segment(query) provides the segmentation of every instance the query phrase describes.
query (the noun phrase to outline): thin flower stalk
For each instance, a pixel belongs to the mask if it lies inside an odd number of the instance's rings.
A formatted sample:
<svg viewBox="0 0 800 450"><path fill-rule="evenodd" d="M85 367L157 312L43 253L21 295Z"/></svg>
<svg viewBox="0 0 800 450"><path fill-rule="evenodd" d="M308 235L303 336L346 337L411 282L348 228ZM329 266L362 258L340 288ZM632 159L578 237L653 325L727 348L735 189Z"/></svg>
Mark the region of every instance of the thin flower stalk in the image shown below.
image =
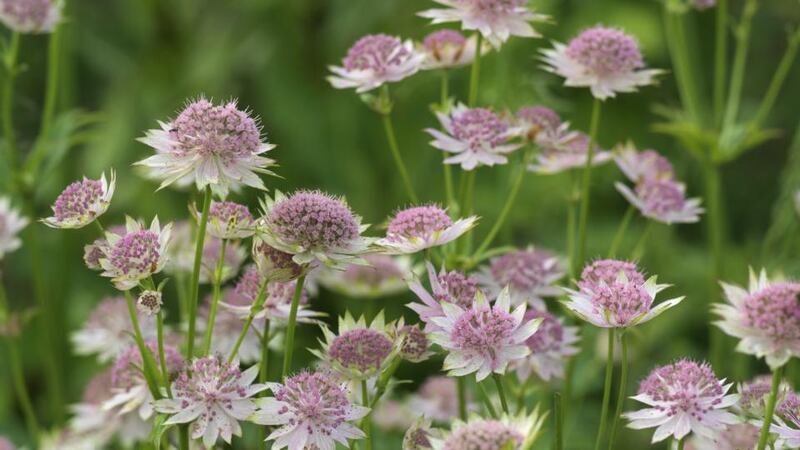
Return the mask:
<svg viewBox="0 0 800 450"><path fill-rule="evenodd" d="M502 377L500 374L494 373L492 376L495 383L498 394L501 404L502 409L505 414L510 414Z"/></svg>
<svg viewBox="0 0 800 450"><path fill-rule="evenodd" d="M610 400L612 379L613 377L613 367L614 363L613 359L614 351L614 342L615 328L608 328L608 347L606 368L605 373L605 377L600 423L595 443L594 449L599 450L605 434L607 426L608 410Z"/></svg>
<svg viewBox="0 0 800 450"><path fill-rule="evenodd" d="M167 364L165 351L164 348L163 316L164 314L162 309L157 314L156 322L157 330L157 341L159 361L163 373L161 374L168 396L172 398L172 395L170 383L169 368Z"/></svg>
<svg viewBox="0 0 800 450"><path fill-rule="evenodd" d="M800 46L800 29L796 29L789 37L788 46L781 59L772 78L765 94L750 125L751 129L756 129L765 121L773 106L796 57L798 49Z"/></svg>
<svg viewBox="0 0 800 450"><path fill-rule="evenodd" d="M576 263L580 265L585 261L586 251L587 233L590 195L591 191L591 178L593 165L592 162L594 147L597 137L597 133L600 117L601 103L600 99L595 98L593 104L590 128L589 141L587 149L587 155L586 164L583 170L580 204L580 210L578 226L578 251Z"/></svg>
<svg viewBox="0 0 800 450"><path fill-rule="evenodd" d="M194 344L196 328L196 321L199 293L199 281L207 226L212 194L211 186L206 186L204 193L204 197L201 216L198 222L198 227L196 237L196 243L193 267L190 288L190 292L188 309L189 315L189 322L187 340L187 359L191 359L194 354Z"/></svg>
<svg viewBox="0 0 800 450"><path fill-rule="evenodd" d="M152 354L144 342L134 301L129 290L125 290L124 293L134 333L134 339L138 349L142 357L143 373L149 389L155 399L161 398L159 387L160 376L155 368L155 362Z"/></svg>
<svg viewBox="0 0 800 450"><path fill-rule="evenodd" d="M12 111L16 73L17 71L17 60L19 52L20 38L19 32L12 32L9 44L4 55L4 64L7 75L4 82L3 87L2 111L3 130L5 138L7 157L9 167L13 169L17 166L17 151ZM10 187L14 187L13 177L9 177Z"/></svg>
<svg viewBox="0 0 800 450"><path fill-rule="evenodd" d="M388 85L383 85L381 92L381 102L384 106L384 110L380 112L385 132L392 156L403 181L404 187L409 198L414 203L418 203L418 199L400 151L393 125L391 114L391 99Z"/></svg>
<svg viewBox="0 0 800 450"><path fill-rule="evenodd" d="M47 74L44 103L40 125L40 129L39 134L40 138L45 137L50 130L55 112L58 95L60 64L61 40L62 28L59 23L55 25L55 29L49 34L48 41L48 51Z"/></svg>
<svg viewBox="0 0 800 450"><path fill-rule="evenodd" d="M758 5L757 0L747 0L744 6L740 23L735 29L734 33L736 38L737 46L734 56L732 72L729 89L727 102L723 119L723 130L735 125L738 115L745 73L747 54L749 46L751 26L753 17L757 11Z"/></svg>
<svg viewBox="0 0 800 450"><path fill-rule="evenodd" d="M445 195L448 207L451 209L455 209L456 205L456 201L454 191L452 170L449 164L442 164L444 177L445 189ZM440 92L441 90L440 108L448 108L449 92L449 77L446 70L441 70L441 85ZM443 158L446 159L448 155L444 154Z"/></svg>
<svg viewBox="0 0 800 450"><path fill-rule="evenodd" d="M525 169L527 165L526 161L528 157L524 157L522 162L511 186L511 189L506 198L506 201L501 210L500 214L493 226L476 251L473 257L475 259L480 259L481 255L487 250L504 224L514 204L522 184L522 182L527 171Z"/></svg>
<svg viewBox="0 0 800 450"><path fill-rule="evenodd" d="M227 244L227 240L223 239L220 248L219 258L215 272L212 290L212 296L208 319L208 323L206 327L202 355L206 356L210 353L214 328L215 324L220 297L223 271L225 264L225 257Z"/></svg>
<svg viewBox="0 0 800 450"><path fill-rule="evenodd" d="M469 88L468 99L468 106L473 107L476 105L478 93L480 73L481 56L482 52L480 50L475 52L475 56L471 68ZM480 33L476 33L476 39L477 41L476 48L481 50L483 43L483 35Z"/></svg>
<svg viewBox="0 0 800 450"><path fill-rule="evenodd" d="M725 99L724 97L727 83L728 37L728 0L717 0L715 23L715 29L714 74L713 101L714 124L719 125L721 121L724 107Z"/></svg>
<svg viewBox="0 0 800 450"><path fill-rule="evenodd" d="M782 376L784 366L781 366L773 370L773 373L770 392L766 408L763 424L760 432L757 450L764 450L766 447L770 432L770 428L772 423Z"/></svg>
<svg viewBox="0 0 800 450"><path fill-rule="evenodd" d="M228 362L232 362L236 359L238 351L247 334L255 316L262 306L267 297L268 292L267 289L269 279L265 279L261 285L255 301L254 301L241 332L234 345L228 358ZM268 336L263 339L269 339L268 334L265 329L264 335Z"/></svg>
<svg viewBox="0 0 800 450"><path fill-rule="evenodd" d="M632 204L627 209L625 214L617 230L607 253L608 258L614 258L616 255L627 231L629 225L635 213L636 209Z"/></svg>
<svg viewBox="0 0 800 450"><path fill-rule="evenodd" d="M620 333L621 355L621 366L617 402L611 429L608 449L613 450L615 447L615 442L623 407L626 397L627 378L629 366L628 353L628 345L627 334L623 332Z"/></svg>
<svg viewBox="0 0 800 450"><path fill-rule="evenodd" d="M286 332L285 351L282 370L282 380L286 377L291 368L293 355L295 333L297 314L300 299L304 283L305 283L306 275L301 275L297 280L294 294L292 300L289 319Z"/></svg>
<svg viewBox="0 0 800 450"><path fill-rule="evenodd" d="M364 447L364 450L372 450L371 431L371 415L367 414L362 421L362 430L365 435L363 443ZM365 407L369 407L370 404L368 387L366 378L365 380L361 380L361 387L362 405Z"/></svg>

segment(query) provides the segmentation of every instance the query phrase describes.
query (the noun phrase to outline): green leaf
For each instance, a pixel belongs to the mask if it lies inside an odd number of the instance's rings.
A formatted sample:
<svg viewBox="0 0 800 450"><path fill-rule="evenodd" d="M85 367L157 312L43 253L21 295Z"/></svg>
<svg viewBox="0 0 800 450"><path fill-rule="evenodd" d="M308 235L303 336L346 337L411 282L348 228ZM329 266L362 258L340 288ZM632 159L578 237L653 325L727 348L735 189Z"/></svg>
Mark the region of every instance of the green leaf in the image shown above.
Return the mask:
<svg viewBox="0 0 800 450"><path fill-rule="evenodd" d="M155 450L160 450L164 434L171 428L175 426L174 424L165 424L169 416L165 414L157 414L154 420L152 429L150 435L148 439L151 441L155 448Z"/></svg>
<svg viewBox="0 0 800 450"><path fill-rule="evenodd" d="M723 130L719 138L718 151L715 156L715 162L723 163L735 160L745 152L753 149L768 140L773 139L781 135L781 131L774 129L753 129L750 123L738 123Z"/></svg>

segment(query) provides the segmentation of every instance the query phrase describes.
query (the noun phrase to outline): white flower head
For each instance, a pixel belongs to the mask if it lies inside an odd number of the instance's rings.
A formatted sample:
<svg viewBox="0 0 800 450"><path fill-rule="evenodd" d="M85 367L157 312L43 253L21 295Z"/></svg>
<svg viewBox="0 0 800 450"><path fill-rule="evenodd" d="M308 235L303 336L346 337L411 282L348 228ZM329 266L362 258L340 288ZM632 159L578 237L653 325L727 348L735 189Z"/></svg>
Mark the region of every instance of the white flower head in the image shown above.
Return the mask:
<svg viewBox="0 0 800 450"><path fill-rule="evenodd" d="M115 287L120 290L128 290L138 285L140 281L160 272L164 267L167 261L167 248L170 238L172 223L168 224L162 229L157 217L153 219L149 228L145 228L144 224L127 216L125 233L121 235L111 232L106 232L107 247L103 249L106 254L98 261L104 271L100 275L110 278Z"/></svg>
<svg viewBox="0 0 800 450"><path fill-rule="evenodd" d="M420 68L426 56L415 49L412 40L402 41L400 38L383 34L363 36L351 47L342 62L342 66L330 66L329 70L334 74L327 78L334 88L341 89L355 88L357 93L363 93L379 87L386 83L396 82L415 74Z"/></svg>
<svg viewBox="0 0 800 450"><path fill-rule="evenodd" d="M0 261L8 253L13 252L21 246L22 242L18 236L21 230L29 223L28 219L21 216L18 211L11 206L10 198L6 197L0 196Z"/></svg>
<svg viewBox="0 0 800 450"><path fill-rule="evenodd" d="M105 213L109 206L115 190L116 174L113 168L110 173L110 182L106 180L104 172L97 181L84 177L81 181L76 181L67 186L57 198L52 207L54 215L40 221L50 227L68 229L81 228L93 222L100 216Z"/></svg>
<svg viewBox="0 0 800 450"><path fill-rule="evenodd" d="M408 254L415 253L426 249L443 245L456 240L477 225L478 217L472 216L454 221L447 214L445 210L434 205L426 205L403 209L397 212L388 224L386 237L377 241L377 245L383 247L386 251L391 253Z"/></svg>

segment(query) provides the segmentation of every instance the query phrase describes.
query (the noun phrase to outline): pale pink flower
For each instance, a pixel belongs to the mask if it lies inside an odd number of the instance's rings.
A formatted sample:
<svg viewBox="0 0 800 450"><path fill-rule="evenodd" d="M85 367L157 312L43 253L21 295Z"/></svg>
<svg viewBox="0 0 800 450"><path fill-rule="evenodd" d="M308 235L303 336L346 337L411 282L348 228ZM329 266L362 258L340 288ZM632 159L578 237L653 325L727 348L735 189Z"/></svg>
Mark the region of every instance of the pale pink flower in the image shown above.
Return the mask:
<svg viewBox="0 0 800 450"><path fill-rule="evenodd" d="M476 278L484 289L489 297L495 297L504 287L508 286L510 291L512 304L517 305L523 303L527 303L538 309L546 309L544 298L558 296L563 292L553 284L563 277L566 271L563 262L551 252L530 247L524 250L515 250L498 257L491 259L489 265L482 267Z"/></svg>
<svg viewBox="0 0 800 450"><path fill-rule="evenodd" d="M727 394L732 384L725 384L725 379L718 379L709 365L684 359L671 364L654 369L641 383L637 395L631 398L648 406L638 411L625 413L624 417L630 421L629 427L635 429L656 428L652 439L653 443L659 442L671 436L676 440L684 439L690 432L713 439L715 434L740 421L735 415L727 410L738 401L738 394Z"/></svg>
<svg viewBox="0 0 800 450"><path fill-rule="evenodd" d="M797 394L791 393L778 406L775 412L774 420L770 427L770 433L778 434L774 449L795 448L800 448L800 398ZM763 420L756 423L759 428L763 425Z"/></svg>
<svg viewBox="0 0 800 450"><path fill-rule="evenodd" d="M467 38L459 32L451 29L443 29L428 34L424 39L419 49L426 57L421 68L429 70L453 68L471 64L473 61L477 52L477 36L472 36ZM482 46L481 52L484 54L489 50L489 46Z"/></svg>
<svg viewBox="0 0 800 450"><path fill-rule="evenodd" d="M173 397L154 401L154 410L171 416L165 423L166 425L190 423L191 438L202 439L204 446L213 446L220 436L229 445L233 435L241 436L242 430L239 422L247 419L257 410L251 397L267 388L266 385L252 383L258 375L259 366L254 366L241 373L238 364L230 364L223 360L221 356L210 356L196 359L182 371L178 377L172 384Z"/></svg>
<svg viewBox="0 0 800 450"><path fill-rule="evenodd" d="M256 265L262 277L266 278L273 281L290 281L299 278L305 271L303 267L294 262L292 254L281 251L271 246L261 239L254 235L252 242L252 258Z"/></svg>
<svg viewBox="0 0 800 450"><path fill-rule="evenodd" d="M766 271L762 270L758 277L751 269L749 290L725 283L721 283L728 303L715 303L712 309L722 319L714 323L727 334L740 339L736 349L740 352L763 358L773 370L784 365L792 357L800 356L800 303L798 299L800 292L800 283L768 280Z"/></svg>
<svg viewBox="0 0 800 450"><path fill-rule="evenodd" d="M204 241L199 283L204 284L208 284L213 283L216 277L216 273L220 258L223 240L208 234ZM221 275L221 282L224 283L234 278L239 272L243 264L247 258L247 249L238 241L229 241L225 242L226 248Z"/></svg>
<svg viewBox="0 0 800 450"><path fill-rule="evenodd" d="M84 256L83 258L86 266L91 270L97 271L102 270L102 266L100 264L100 259L105 255L105 249L108 245L107 240L100 238L95 240L90 244L84 245Z"/></svg>
<svg viewBox="0 0 800 450"><path fill-rule="evenodd" d="M370 415L370 419L380 430L390 432L392 431L399 432L403 431L412 424L414 414L410 407L404 402L385 397L377 404ZM355 403L361 399L355 396L353 391L357 391L360 398L360 385L358 390L351 387L351 398Z"/></svg>
<svg viewBox="0 0 800 450"><path fill-rule="evenodd" d="M116 177L115 171L111 169L110 182L107 181L104 172L99 180L93 180L85 177L80 181L74 182L67 186L56 199L52 207L54 215L40 220L49 227L67 229L81 228L93 222L100 216L105 213L109 206L115 189Z"/></svg>
<svg viewBox="0 0 800 450"><path fill-rule="evenodd" d="M519 305L510 313L510 295L507 289L503 289L492 306L483 294L478 294L472 308L464 309L452 303L441 303L445 316L430 318L440 329L430 333L430 339L448 352L444 362L444 368L450 376L464 376L475 372L476 381L481 381L492 373L503 374L510 363L528 356L531 352L525 341L538 330L542 319L524 320L526 304Z"/></svg>
<svg viewBox="0 0 800 450"><path fill-rule="evenodd" d="M498 48L512 36L531 38L541 37L539 33L531 26L531 22L540 22L547 21L550 17L534 13L527 5L527 0L433 0L446 8L431 9L419 13L418 15L425 18L432 19L433 24L449 22L460 22L463 30L477 30L493 47Z"/></svg>
<svg viewBox="0 0 800 450"><path fill-rule="evenodd" d="M412 207L398 211L390 221L385 238L378 240L377 244L383 247L389 252L407 254L415 253L426 249L443 245L455 240L472 229L477 223L478 218L474 216L456 220L454 223L447 214L445 210L434 205Z"/></svg>
<svg viewBox="0 0 800 450"><path fill-rule="evenodd" d="M515 116L517 126L521 127L525 130L524 134L528 140L535 141L540 132L546 131L551 132L555 131L561 126L562 121L559 115L552 109L542 106L527 106L519 109Z"/></svg>
<svg viewBox="0 0 800 450"><path fill-rule="evenodd" d="M637 42L634 38L619 30L600 26L595 26L584 31L566 45L554 41L554 48L542 51L545 69L564 77L566 86L575 87L589 87L594 97L601 100L616 96L619 92L635 92L638 87L653 84L654 78L664 71L653 69L645 69L645 64Z"/></svg>
<svg viewBox="0 0 800 450"><path fill-rule="evenodd" d="M690 3L695 10L701 11L712 8L716 6L716 0L691 0Z"/></svg>
<svg viewBox="0 0 800 450"><path fill-rule="evenodd" d="M459 404L456 379L450 377L438 375L426 378L415 394L410 398L409 403L413 411L423 416L438 422L448 422L459 415ZM468 395L468 409L472 409L475 405L471 403Z"/></svg>
<svg viewBox="0 0 800 450"><path fill-rule="evenodd" d="M434 138L430 143L436 149L455 154L444 159L445 164L460 164L463 170L469 171L481 166L493 166L497 164L505 164L509 161L506 155L520 148L522 143L511 143L512 139L521 136L525 130L519 127L512 126L498 115L486 108L469 108L462 104L453 107L448 113L438 112L436 114L444 132L431 128L424 130Z"/></svg>
<svg viewBox="0 0 800 450"><path fill-rule="evenodd" d="M50 33L56 28L62 17L63 1L59 0L0 0L0 21L13 31L26 34Z"/></svg>
<svg viewBox="0 0 800 450"><path fill-rule="evenodd" d="M434 353L429 351L430 343L426 333L417 325L407 325L398 329L396 338L402 340L399 352L399 356L404 360L415 363L418 363L427 360Z"/></svg>
<svg viewBox="0 0 800 450"><path fill-rule="evenodd" d="M524 382L533 374L543 381L549 381L554 378L564 378L564 370L568 358L578 353L580 349L574 345L580 340L577 333L578 327L564 326L562 321L549 312L532 309L526 312L524 320L542 319L539 330L525 341L530 350L530 355L517 361L513 364L519 379Z"/></svg>
<svg viewBox="0 0 800 450"><path fill-rule="evenodd" d="M329 374L321 372L303 372L285 379L284 384L269 383L268 387L275 396L256 399L258 409L249 420L261 425L279 426L266 439L274 441L272 449L304 450L312 448L331 449L338 443L349 448L349 439L362 439L365 434L353 423L366 416L370 409L353 404L348 397L345 385Z"/></svg>
<svg viewBox="0 0 800 450"><path fill-rule="evenodd" d="M445 316L443 308L443 303L453 303L464 309L471 309L479 290L477 279L457 271L448 272L443 269L438 275L431 263L426 262L428 276L431 287L431 292L427 291L416 277L407 280L409 288L423 303L408 303L408 307L418 313L419 317L426 325L425 330L430 332L439 328L432 319Z"/></svg>
<svg viewBox="0 0 800 450"><path fill-rule="evenodd" d="M267 168L274 165L274 161L262 155L276 146L263 142L260 124L246 112L238 109L235 100L217 106L202 97L194 101L189 102L176 118L166 123L160 122L160 128L148 130L139 141L153 148L157 154L136 163L147 168L149 177L162 180L159 190L174 183L184 186L194 183L199 191L208 186L219 196L225 197L230 190L239 190L241 184L262 190L266 189L258 174L274 175Z"/></svg>
<svg viewBox="0 0 800 450"><path fill-rule="evenodd" d="M472 415L466 423L455 419L450 431L442 436L431 437L430 441L434 450L527 450L531 449L539 435L545 419L544 415L539 414L538 409L528 414L521 414L514 416L504 414L497 419L486 419Z"/></svg>
<svg viewBox="0 0 800 450"><path fill-rule="evenodd" d="M585 133L569 130L569 122L564 122L556 128L544 128L536 134L535 143L542 149L536 156L536 161L528 166L528 170L541 174L554 174L573 169L585 168L587 162L590 137ZM604 164L612 159L612 154L600 148L597 142L592 142L592 166Z"/></svg>
<svg viewBox="0 0 800 450"><path fill-rule="evenodd" d="M633 190L618 181L615 186L624 197L646 217L656 221L668 224L677 223L693 223L699 221L699 215L703 213L704 209L700 207L701 200L697 198L687 199L685 193L685 185L674 180L647 179L637 184Z"/></svg>
<svg viewBox="0 0 800 450"><path fill-rule="evenodd" d="M327 78L334 88L341 89L355 88L357 93L363 93L379 87L386 83L400 81L416 73L420 68L425 58L424 54L416 51L413 44L410 40L404 41L397 37L381 34L363 36L350 48L342 61L342 66L330 66L329 70L334 74Z"/></svg>
<svg viewBox="0 0 800 450"><path fill-rule="evenodd" d="M620 169L630 181L637 184L649 180L673 180L675 177L674 169L670 161L653 149L638 150L630 140L624 144L618 145L614 152L614 159L617 165Z"/></svg>
<svg viewBox="0 0 800 450"><path fill-rule="evenodd" d="M598 260L585 267L578 283L578 290L563 288L570 298L562 303L580 318L598 327L605 328L625 328L635 326L649 321L682 301L683 297L666 300L654 306L656 295L670 285L657 285L657 277L653 276L645 280L644 276L633 263L615 260Z"/></svg>
<svg viewBox="0 0 800 450"><path fill-rule="evenodd" d="M149 228L145 228L144 224L127 216L125 233L121 235L111 232L106 232L106 240L109 246L104 249L105 255L99 261L103 269L102 276L109 277L116 288L120 290L129 290L138 285L140 281L160 272L164 267L167 261L167 248L170 238L172 224L168 224L162 229L157 217L153 219Z"/></svg>
<svg viewBox="0 0 800 450"><path fill-rule="evenodd" d="M371 299L398 294L406 291L407 287L405 279L412 274L411 259L406 256L392 256L380 254L369 254L364 256L364 260L370 265L351 265L343 270L321 270L319 277L320 285L349 297Z"/></svg>
<svg viewBox="0 0 800 450"><path fill-rule="evenodd" d="M685 446L685 450L750 450L755 449L759 438L760 428L750 423L737 423L739 424L729 425L725 430L713 432L713 438L698 435L694 435L690 437ZM780 446L774 446L775 450L785 448Z"/></svg>
<svg viewBox="0 0 800 450"><path fill-rule="evenodd" d="M0 450L17 450L17 449L11 441L6 438L2 436L0 436Z"/></svg>
<svg viewBox="0 0 800 450"><path fill-rule="evenodd" d="M254 221L250 212L246 206L230 201L211 202L209 209L207 231L208 234L219 239L241 239L252 236L255 232L254 227ZM201 216L197 211L195 206L194 211L198 221Z"/></svg>
<svg viewBox="0 0 800 450"><path fill-rule="evenodd" d="M432 434L431 421L423 416L421 416L408 428L403 437L402 450L428 450L432 448L430 440Z"/></svg>
<svg viewBox="0 0 800 450"><path fill-rule="evenodd" d="M80 329L72 333L70 339L76 354L83 355L97 355L98 362L107 362L113 360L124 351L130 347L133 330L126 300L122 297L107 297L99 302ZM137 313L138 319L141 331L144 339L156 338L155 318L142 313Z"/></svg>
<svg viewBox="0 0 800 450"><path fill-rule="evenodd" d="M5 254L13 252L21 246L22 242L18 236L21 231L30 222L26 218L21 216L18 211L12 207L9 197L0 196L0 260L2 260Z"/></svg>

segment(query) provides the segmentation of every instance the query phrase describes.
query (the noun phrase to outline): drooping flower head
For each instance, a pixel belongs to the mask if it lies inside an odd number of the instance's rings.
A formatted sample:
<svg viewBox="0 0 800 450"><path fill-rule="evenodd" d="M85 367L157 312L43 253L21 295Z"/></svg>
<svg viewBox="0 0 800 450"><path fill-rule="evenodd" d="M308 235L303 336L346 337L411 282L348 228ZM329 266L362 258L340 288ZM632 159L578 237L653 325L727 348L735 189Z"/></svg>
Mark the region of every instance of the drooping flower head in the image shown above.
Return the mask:
<svg viewBox="0 0 800 450"><path fill-rule="evenodd" d="M362 418L369 412L369 408L356 405L351 402L344 384L339 381L331 374L323 372L304 372L285 379L284 384L272 383L267 385L275 397L265 397L255 400L259 409L252 416L250 420L261 425L279 426L266 439L274 441L272 449L304 450L310 448L327 449L333 448L337 442L349 448L348 440L364 438L364 434L353 422Z"/></svg>
<svg viewBox="0 0 800 450"><path fill-rule="evenodd" d="M263 204L264 216L258 227L258 236L271 247L293 255L294 262L300 265L316 265L320 263L330 267L341 267L347 263L363 263L359 256L367 252L372 241L360 235L369 225L361 225L361 219L353 213L344 200L318 191L299 191L288 197L277 191L274 199L266 197Z"/></svg>
<svg viewBox="0 0 800 450"><path fill-rule="evenodd" d="M265 385L253 383L258 374L259 366L253 366L241 373L238 364L227 363L221 356L209 356L193 360L172 384L173 398L158 399L154 404L156 411L171 415L165 424L176 424L191 423L190 430L192 439L201 439L206 447L214 446L220 436L229 445L233 435L241 436L242 431L239 422L247 419L255 412L256 408L251 397L265 389Z"/></svg>
<svg viewBox="0 0 800 450"><path fill-rule="evenodd" d="M519 305L510 313L510 295L506 288L499 295L492 306L482 293L478 293L472 308L464 309L452 303L441 303L445 316L430 318L440 329L429 334L430 339L448 352L443 368L452 376L463 376L474 373L478 382L493 373L503 374L509 364L530 354L530 350L526 344L526 340L537 332L542 319L524 320L526 304Z"/></svg>
<svg viewBox="0 0 800 450"><path fill-rule="evenodd" d="M431 421L423 416L417 418L413 424L408 429L404 435L402 445L402 450L427 450L431 449Z"/></svg>
<svg viewBox="0 0 800 450"><path fill-rule="evenodd" d="M648 321L681 302L683 297L666 300L654 306L656 294L670 286L657 284L657 276L652 276L646 280L643 274L633 263L615 260L598 260L585 267L578 283L578 290L564 289L569 296L569 300L563 302L565 306L582 319L598 327L607 328L625 328L634 326Z"/></svg>
<svg viewBox="0 0 800 450"><path fill-rule="evenodd" d="M494 298L502 288L508 286L510 291L512 304L527 303L538 309L545 309L544 297L560 296L562 290L552 285L565 275L565 269L563 263L552 252L531 248L523 250L516 250L492 259L489 265L483 267L476 277L489 296Z"/></svg>
<svg viewBox="0 0 800 450"><path fill-rule="evenodd" d="M31 34L48 33L52 32L61 20L63 2L59 0L0 0L0 21L13 31L26 34Z"/></svg>
<svg viewBox="0 0 800 450"><path fill-rule="evenodd" d="M624 144L618 146L615 150L614 155L614 159L620 169L631 182L638 184L650 180L673 180L675 176L674 170L672 164L663 156L653 149L647 149L642 151L638 151L632 142L629 141Z"/></svg>
<svg viewBox="0 0 800 450"><path fill-rule="evenodd" d="M446 8L430 9L417 14L422 17L432 19L433 24L452 22L460 22L463 30L477 30L493 47L498 48L512 36L535 38L541 35L531 26L531 22L540 22L548 20L547 16L535 13L527 7L527 0L433 0Z"/></svg>
<svg viewBox="0 0 800 450"><path fill-rule="evenodd" d="M304 273L304 269L293 260L293 255L279 250L271 246L257 236L253 238L252 252L252 257L262 277L276 281L290 281L296 279Z"/></svg>
<svg viewBox="0 0 800 450"><path fill-rule="evenodd" d="M404 41L397 37L381 34L363 36L350 48L342 61L342 66L330 66L329 70L334 74L327 78L334 88L341 89L355 88L357 93L363 93L379 87L386 83L397 82L414 74L419 70L424 59L425 55L415 50L413 44L410 40Z"/></svg>
<svg viewBox="0 0 800 450"><path fill-rule="evenodd" d="M727 426L739 422L738 418L727 410L738 401L738 394L726 394L732 385L716 377L710 365L684 359L671 364L656 368L640 383L638 394L632 398L648 406L638 411L623 414L630 422L628 426L634 429L656 428L652 439L653 443L661 441L671 436L676 440L682 439L691 432L710 438L714 438L714 433L724 430Z"/></svg>
<svg viewBox="0 0 800 450"><path fill-rule="evenodd" d="M95 180L84 177L81 181L76 181L67 186L57 198L52 207L54 215L40 221L50 227L68 229L81 228L91 223L104 213L109 207L115 189L116 175L112 169L109 183L106 178L104 173L99 180Z"/></svg>
<svg viewBox="0 0 800 450"><path fill-rule="evenodd" d="M11 198L0 196L0 260L2 260L5 254L13 252L20 247L22 243L18 236L21 230L28 224L28 220L20 215L18 211L11 206L10 199Z"/></svg>
<svg viewBox="0 0 800 450"><path fill-rule="evenodd" d="M212 202L209 209L207 233L219 239L242 239L253 235L254 231L253 217L246 206L234 202L226 201ZM201 216L197 214L198 221Z"/></svg>
<svg viewBox="0 0 800 450"><path fill-rule="evenodd" d="M81 355L89 355L96 354L99 362L103 363L113 360L132 345L131 336L133 331L126 301L123 297L109 297L104 299L96 306L80 329L72 333L71 340L75 353ZM144 339L156 338L155 318L139 312L138 317L140 329Z"/></svg>
<svg viewBox="0 0 800 450"><path fill-rule="evenodd" d="M398 334L397 330L402 328L403 324L394 322L386 323L382 312L378 313L369 325L363 316L356 321L347 311L339 320L338 334L334 334L326 325L322 327L325 340L320 340L321 349L311 350L313 354L325 362L345 379L356 380L364 380L382 372L391 362L395 355L399 353L403 340Z"/></svg>
<svg viewBox="0 0 800 450"><path fill-rule="evenodd" d="M426 56L421 68L430 70L435 69L440 69L453 68L471 64L475 57L477 50L477 38L474 36L467 38L459 32L451 29L442 29L428 34L424 39L419 50ZM486 53L490 47L484 45L481 53Z"/></svg>
<svg viewBox="0 0 800 450"><path fill-rule="evenodd" d="M655 76L663 72L656 69L645 69L645 63L638 44L634 38L618 29L597 26L584 31L566 45L556 42L553 48L542 51L545 69L565 78L565 86L576 87L589 87L593 96L598 99L603 100L622 92L635 92L638 87L653 84Z"/></svg>
<svg viewBox="0 0 800 450"><path fill-rule="evenodd" d="M149 228L145 228L144 224L127 216L125 233L121 235L111 232L106 232L106 240L109 246L104 248L105 254L99 261L103 269L102 276L109 277L116 288L120 290L128 290L138 285L139 282L162 270L167 260L167 247L169 242L172 224L168 224L162 229L157 217L153 219Z"/></svg>
<svg viewBox="0 0 800 450"><path fill-rule="evenodd" d="M545 417L535 410L531 413L514 416L503 414L499 419L486 419L475 416L470 417L466 423L459 420L454 421L450 432L441 437L431 438L432 448L436 450L530 450L540 433Z"/></svg>
<svg viewBox="0 0 800 450"><path fill-rule="evenodd" d="M426 378L418 390L411 398L409 403L413 411L438 422L448 422L459 414L459 405L457 383L454 378L438 375ZM468 403L468 409L472 406L468 395L467 401Z"/></svg>
<svg viewBox="0 0 800 450"><path fill-rule="evenodd" d="M426 324L425 331L432 331L439 328L432 319L436 317L444 317L443 303L453 303L464 309L471 309L479 290L477 279L457 271L448 272L443 269L438 275L430 262L426 263L428 276L431 287L431 293L425 289L418 279L413 278L408 281L409 288L423 303L408 303L408 307L418 313L420 318Z"/></svg>
<svg viewBox="0 0 800 450"><path fill-rule="evenodd" d="M398 211L391 220L388 226L386 238L380 240L376 243L392 253L415 253L425 249L443 245L455 240L473 228L477 222L477 216L472 216L453 222L443 209L434 205L412 207Z"/></svg>
<svg viewBox="0 0 800 450"><path fill-rule="evenodd" d="M444 159L445 164L460 164L463 170L470 171L479 166L489 166L508 163L506 155L520 148L523 144L510 142L512 138L520 136L525 131L519 127L513 127L498 115L487 108L469 108L462 104L453 107L449 113L437 112L436 114L444 132L431 128L424 130L434 138L429 144L443 151L455 154Z"/></svg>
<svg viewBox="0 0 800 450"><path fill-rule="evenodd" d="M219 196L225 197L230 190L238 190L242 184L258 189L266 189L258 174L272 174L267 168L274 165L274 161L261 155L275 147L263 141L259 123L245 111L238 109L235 101L217 105L202 97L188 103L175 119L167 123L160 122L161 128L148 130L139 141L153 148L157 154L136 163L147 168L149 177L162 180L160 188L176 183L180 186L195 184L199 191L208 186Z"/></svg>
<svg viewBox="0 0 800 450"><path fill-rule="evenodd" d="M749 290L721 282L728 304L718 303L713 305L713 311L722 319L714 323L727 334L740 339L737 347L737 351L765 359L768 365L773 369L784 365L792 357L800 356L800 283L768 280L766 271L762 270L758 277L751 269Z"/></svg>
<svg viewBox="0 0 800 450"><path fill-rule="evenodd" d="M577 327L564 326L562 321L549 312L532 309L527 311L525 315L525 320L542 319L539 330L525 341L530 350L530 355L523 359L518 360L514 364L518 377L521 381L527 380L530 375L534 374L543 381L548 381L554 378L563 378L565 365L569 357L578 353L580 349L574 345L579 341L577 333Z"/></svg>
<svg viewBox="0 0 800 450"><path fill-rule="evenodd" d="M394 295L405 291L407 287L405 280L412 272L411 259L406 256L391 256L380 254L369 254L364 256L364 260L370 265L350 265L344 271L338 270L321 270L319 278L320 284L327 288L343 294L349 297L371 299L384 296Z"/></svg>
<svg viewBox="0 0 800 450"><path fill-rule="evenodd" d="M588 157L590 138L586 133L569 130L569 123L566 122L554 129L546 128L537 133L535 142L542 149L536 156L536 161L528 166L528 170L541 174L556 174L567 170L585 167ZM597 143L592 142L592 165L595 166L603 164L611 160L613 155L609 152L601 149Z"/></svg>
<svg viewBox="0 0 800 450"><path fill-rule="evenodd" d="M615 183L617 190L634 206L640 211L642 215L656 221L668 224L677 223L691 223L699 221L699 215L703 213L704 209L700 207L701 200L697 198L687 199L685 193L685 185L673 180L646 179L635 186L634 190L619 182Z"/></svg>
<svg viewBox="0 0 800 450"><path fill-rule="evenodd" d="M518 126L522 127L525 131L525 135L528 140L534 141L540 132L545 131L553 132L561 126L562 122L560 116L552 109L542 106L527 106L519 109L515 116Z"/></svg>

